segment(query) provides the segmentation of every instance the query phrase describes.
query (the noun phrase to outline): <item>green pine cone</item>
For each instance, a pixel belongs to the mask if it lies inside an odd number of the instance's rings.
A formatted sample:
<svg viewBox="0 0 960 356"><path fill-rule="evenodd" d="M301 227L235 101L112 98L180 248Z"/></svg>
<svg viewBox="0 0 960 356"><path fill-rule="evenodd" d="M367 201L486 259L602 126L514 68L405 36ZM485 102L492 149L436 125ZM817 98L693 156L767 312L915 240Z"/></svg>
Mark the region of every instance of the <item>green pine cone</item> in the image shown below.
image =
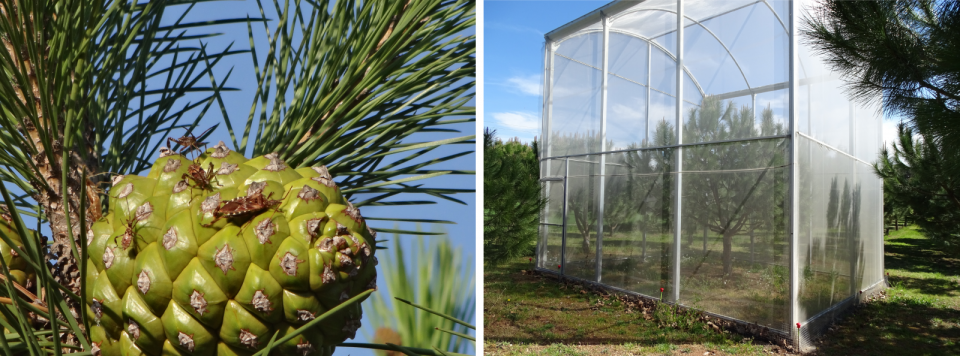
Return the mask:
<svg viewBox="0 0 960 356"><path fill-rule="evenodd" d="M33 279L35 274L29 264L17 251L25 252L22 239L17 232L11 217L4 208L0 212L0 234L7 237L13 245L9 244L5 239L0 239L0 256L10 270L10 274L15 282L22 286L27 286L29 280Z"/></svg>
<svg viewBox="0 0 960 356"><path fill-rule="evenodd" d="M314 319L348 299L376 286L375 237L356 208L346 201L325 167L291 168L274 153L249 160L220 143L193 160L171 153L157 160L147 176L117 176L112 183L109 214L94 224L87 237L89 247L87 305L86 312L94 322L91 337L100 355L250 355L265 347L274 334L279 338ZM331 355L335 345L355 336L363 312L358 304L331 316L318 326L285 343L275 345L274 354ZM11 267L23 267L24 278L31 273L10 254L11 249L0 240L0 254ZM0 220L0 233L9 230L9 226Z"/></svg>

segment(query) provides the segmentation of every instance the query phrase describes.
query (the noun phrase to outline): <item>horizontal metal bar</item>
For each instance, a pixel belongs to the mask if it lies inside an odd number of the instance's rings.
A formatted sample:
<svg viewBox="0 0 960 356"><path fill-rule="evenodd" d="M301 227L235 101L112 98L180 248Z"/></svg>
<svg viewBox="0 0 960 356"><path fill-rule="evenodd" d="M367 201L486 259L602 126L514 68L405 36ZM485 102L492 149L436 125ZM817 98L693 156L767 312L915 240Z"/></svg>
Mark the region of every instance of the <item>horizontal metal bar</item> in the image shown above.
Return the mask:
<svg viewBox="0 0 960 356"><path fill-rule="evenodd" d="M606 154L632 152L637 151L652 150L698 146L713 144L744 142L775 139L790 138L790 135L774 135L770 136L765 136L749 138L745 138L717 141L689 143L674 145L669 145L619 150L591 153L576 154L541 158L540 161L573 157L580 157Z"/></svg>
<svg viewBox="0 0 960 356"><path fill-rule="evenodd" d="M734 98L743 96L760 94L773 91L789 88L789 82L781 82L768 85L736 91L714 95L710 96L721 100ZM816 77L802 78L799 82L799 86L805 86L822 82L826 79L833 80L840 80L838 76L825 75Z"/></svg>
<svg viewBox="0 0 960 356"><path fill-rule="evenodd" d="M562 224L546 223L540 223L540 225L554 226L561 227L564 225Z"/></svg>
<svg viewBox="0 0 960 356"><path fill-rule="evenodd" d="M713 97L722 100L734 98L743 96L759 94L789 88L789 82L782 82L768 85L766 85L754 88L750 88L737 91L720 94L712 96Z"/></svg>
<svg viewBox="0 0 960 356"><path fill-rule="evenodd" d="M872 168L873 164L865 161L850 154L832 146L824 142L814 138L802 132L798 131L797 134L814 142L829 149L860 162Z"/></svg>
<svg viewBox="0 0 960 356"><path fill-rule="evenodd" d="M563 181L564 178L562 177L547 177L539 179L541 182L556 181Z"/></svg>
<svg viewBox="0 0 960 356"><path fill-rule="evenodd" d="M612 174L591 174L571 175L567 178L598 177L623 177L630 176L634 177L653 176L666 175L664 174L673 175L680 173L685 174L704 174L727 173L731 173L754 172L787 167L790 165L788 164L783 165L764 167L747 168L741 169L717 170L710 171L696 170L687 170L663 172L635 174L626 173Z"/></svg>

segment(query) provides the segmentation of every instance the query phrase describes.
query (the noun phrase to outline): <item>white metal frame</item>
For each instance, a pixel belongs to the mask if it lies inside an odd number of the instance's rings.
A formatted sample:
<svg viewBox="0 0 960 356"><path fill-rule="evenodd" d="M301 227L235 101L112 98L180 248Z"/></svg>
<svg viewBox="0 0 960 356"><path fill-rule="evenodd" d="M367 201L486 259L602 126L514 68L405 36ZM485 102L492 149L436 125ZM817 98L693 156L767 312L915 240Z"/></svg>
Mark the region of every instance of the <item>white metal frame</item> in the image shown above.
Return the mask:
<svg viewBox="0 0 960 356"><path fill-rule="evenodd" d="M766 0L759 0L712 16L708 19L760 3L766 6L775 17L788 36L788 78L785 82L752 87L736 57L725 43L701 22L707 19L696 20L685 15L685 0L676 0L676 11L661 9L630 10L636 2L615 1L589 14L546 35L544 82L544 133L542 141L545 145L543 161L551 162L555 159L564 159L565 169L563 180L563 235L560 274L565 275L566 260L567 218L569 163L577 157L599 155L597 207L595 276L591 282L602 284L604 193L606 173L606 154L619 152L673 148L675 171L673 182L673 220L671 225L674 230L671 292L667 294L668 301L680 304L682 208L683 166L683 149L688 146L783 138L789 138L788 158L787 201L789 208L787 215L789 274L789 307L786 318L790 323L789 330L783 330L802 348L801 329L794 327L798 322L802 325L815 319L800 320L799 300L800 284L800 228L798 140L803 138L854 159L858 163L868 163L856 157L855 108L850 107L850 151L840 150L801 132L798 127L799 119L797 103L800 87L825 78L800 75L806 72L798 54L797 24L800 13L799 0L790 1L789 12L785 22ZM683 114L684 100L684 73L688 75L702 97L704 92L696 78L684 64L684 39L685 27L701 26L724 48L739 70L748 89L716 95L722 99L749 95L751 108L756 116L756 94L785 89L789 90L787 135L757 137L724 141L687 143L683 141ZM653 89L651 85L651 57L653 48L657 48L675 60L676 90L674 97L676 103L674 128L678 139L675 145L608 151L606 144L608 84L609 70L609 40L611 32L629 35L647 42L647 83L634 83L644 87L647 102L644 133L649 139L650 125L650 102ZM555 51L564 40L594 32L602 32L602 57L601 68L588 66L601 71L600 106L600 151L595 153L554 156L550 146L549 137L552 116L554 69L554 58L559 55ZM611 28L612 22L629 13L652 10L676 14L676 29L648 38L637 34ZM675 31L677 38L675 51L671 51L653 40ZM587 23L602 24L600 29L581 30ZM881 208L879 223L883 224L883 213ZM810 118L806 131L810 131ZM685 25L686 19L693 23ZM811 88L806 89L809 97Z"/></svg>
<svg viewBox="0 0 960 356"><path fill-rule="evenodd" d="M600 151L607 151L606 142L607 111L609 60L609 18L601 10L602 36L602 60L601 83L601 131ZM603 228L605 187L606 155L600 155L599 160L599 172L597 202L597 216L596 239L595 246L596 250L595 265L595 281L600 283L602 278Z"/></svg>
<svg viewBox="0 0 960 356"><path fill-rule="evenodd" d="M675 201L673 219L674 236L673 255L672 300L679 305L680 297L681 263L681 255L682 215L683 148L679 147L673 153L675 161L675 169L677 173L673 179L674 187L674 197ZM677 96L675 112L675 127L678 146L683 144L683 71L679 70L684 67L684 34L685 30L683 25L684 15L684 0L677 0L676 20L677 24L676 58L677 64L675 72L676 76L676 86Z"/></svg>
<svg viewBox="0 0 960 356"><path fill-rule="evenodd" d="M789 308L788 319L791 325L799 325L798 297L799 293L799 257L798 253L799 247L799 192L796 186L798 172L796 159L798 155L797 148L797 116L796 97L799 85L797 66L798 59L798 36L796 36L798 11L798 1L791 1L788 20L790 33L788 58L789 78L789 133L791 137L790 141L788 191L790 206L788 223L790 288L789 289ZM791 339L796 340L796 345L800 347L800 328L790 327Z"/></svg>

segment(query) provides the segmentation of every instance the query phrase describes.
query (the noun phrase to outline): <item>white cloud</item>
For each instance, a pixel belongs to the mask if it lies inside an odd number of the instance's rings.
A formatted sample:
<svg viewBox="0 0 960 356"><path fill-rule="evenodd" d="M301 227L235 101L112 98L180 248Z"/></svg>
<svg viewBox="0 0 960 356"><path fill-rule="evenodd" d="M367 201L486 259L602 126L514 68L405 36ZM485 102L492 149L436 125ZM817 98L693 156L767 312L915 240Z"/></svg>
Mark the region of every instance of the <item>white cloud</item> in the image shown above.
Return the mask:
<svg viewBox="0 0 960 356"><path fill-rule="evenodd" d="M541 92L541 78L537 75L530 75L528 76L517 76L509 78L507 81L511 87L520 93L528 95L539 96Z"/></svg>
<svg viewBox="0 0 960 356"><path fill-rule="evenodd" d="M486 29L496 29L513 32L521 33L529 35L531 34L535 35L539 38L543 37L545 33L532 27L511 25L497 22L485 21L484 25Z"/></svg>
<svg viewBox="0 0 960 356"><path fill-rule="evenodd" d="M503 127L515 131L537 134L540 130L540 118L535 114L528 112L516 111L514 112L506 112L492 113L493 118L498 124L497 126Z"/></svg>
<svg viewBox="0 0 960 356"><path fill-rule="evenodd" d="M611 116L616 117L618 121L639 120L643 119L645 113L641 111L635 106L630 106L619 103L615 103L610 106L610 112Z"/></svg>

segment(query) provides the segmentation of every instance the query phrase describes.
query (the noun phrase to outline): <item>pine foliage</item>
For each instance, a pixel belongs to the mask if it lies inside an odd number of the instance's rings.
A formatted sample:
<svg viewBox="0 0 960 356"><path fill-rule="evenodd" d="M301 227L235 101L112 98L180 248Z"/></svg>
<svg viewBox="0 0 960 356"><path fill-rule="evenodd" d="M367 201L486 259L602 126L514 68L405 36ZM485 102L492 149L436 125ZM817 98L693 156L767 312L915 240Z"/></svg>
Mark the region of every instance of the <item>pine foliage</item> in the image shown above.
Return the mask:
<svg viewBox="0 0 960 356"><path fill-rule="evenodd" d="M952 160L960 156L960 79L960 13L960 2L923 0L891 1L831 1L823 2L804 18L803 39L825 57L832 69L843 74L849 95L863 102L875 101L882 98L883 108L889 114L898 114L908 118L908 126L943 145L943 152ZM945 167L955 173L960 171L959 165Z"/></svg>
<svg viewBox="0 0 960 356"><path fill-rule="evenodd" d="M536 140L529 146L513 140L504 142L495 138L495 132L487 128L484 133L484 263L494 265L530 253L535 245L538 232L538 220L540 212L546 203L546 199L542 197Z"/></svg>
<svg viewBox="0 0 960 356"><path fill-rule="evenodd" d="M441 200L467 204L453 196L473 189L433 188L429 178L447 175L472 175L473 170L451 170L441 164L471 154L475 135L456 135L474 120L475 34L476 2L467 0L380 1L257 1L261 15L227 19L218 10L198 14L194 7L213 0L153 1L18 0L0 3L0 108L0 192L5 208L0 217L13 233L0 233L0 238L35 274L27 281L11 278L25 267L0 264L0 328L4 329L0 350L4 354L57 354L80 351L98 354L91 341L91 319L77 307L87 304L87 257L86 237L93 222L106 211L111 176L139 173L150 167L164 139L183 132L199 134L198 124L208 115L220 114L232 148L241 152L278 152L293 168L326 165L338 176L343 194L357 206L398 206L434 204ZM257 87L248 118L237 128L227 114L222 93L238 90L225 85L233 71L217 78L223 58L244 52L251 55ZM209 39L218 35L210 27L230 24L245 26L250 39L250 51L235 44L221 50L208 47ZM302 328L276 339L276 344L288 341L323 320L319 317ZM267 51L254 43L254 28L267 32ZM385 216L367 219L443 223L436 219L401 219ZM402 350L394 345L358 344L351 347ZM434 350L405 347L403 353L443 354ZM40 234L42 223L51 229L50 239ZM275 16L267 20L263 6L274 8ZM356 303L352 298L330 311Z"/></svg>
<svg viewBox="0 0 960 356"><path fill-rule="evenodd" d="M885 113L901 116L907 120L899 126L897 142L884 149L874 167L877 174L884 179L885 210L912 211L917 223L931 236L946 238L956 235L960 213L959 186L955 178L960 172L960 93L960 19L960 3L953 1L916 0L896 1L832 1L823 2L804 18L803 34L806 42L826 57L833 70L839 71L847 82L848 94L861 101L867 102L881 98Z"/></svg>
<svg viewBox="0 0 960 356"><path fill-rule="evenodd" d="M945 159L941 145L923 135L915 135L915 131L901 123L898 127L898 142L888 149L882 151L880 161L874 165L877 174L884 179L884 198L894 205L909 208L915 217L915 222L929 236L948 240L960 237L957 233L960 220L960 177L942 174L945 166L951 163Z"/></svg>
<svg viewBox="0 0 960 356"><path fill-rule="evenodd" d="M410 301L461 320L469 320L475 314L475 278L464 278L474 274L472 270L465 267L463 251L453 245L449 236L442 231L436 236L392 236L392 246L383 255L382 264L392 267L383 271L381 286L386 288L392 297ZM439 316L421 312L413 308L402 307L401 301L385 299L382 293L373 294L368 316L374 325L396 330L400 339L400 345L421 346L432 346L444 352L468 352L470 347L465 338L449 333L437 332L435 327L467 335L471 331L469 327ZM416 239L410 249L404 249L399 240L410 238ZM419 257L410 262L410 255Z"/></svg>

